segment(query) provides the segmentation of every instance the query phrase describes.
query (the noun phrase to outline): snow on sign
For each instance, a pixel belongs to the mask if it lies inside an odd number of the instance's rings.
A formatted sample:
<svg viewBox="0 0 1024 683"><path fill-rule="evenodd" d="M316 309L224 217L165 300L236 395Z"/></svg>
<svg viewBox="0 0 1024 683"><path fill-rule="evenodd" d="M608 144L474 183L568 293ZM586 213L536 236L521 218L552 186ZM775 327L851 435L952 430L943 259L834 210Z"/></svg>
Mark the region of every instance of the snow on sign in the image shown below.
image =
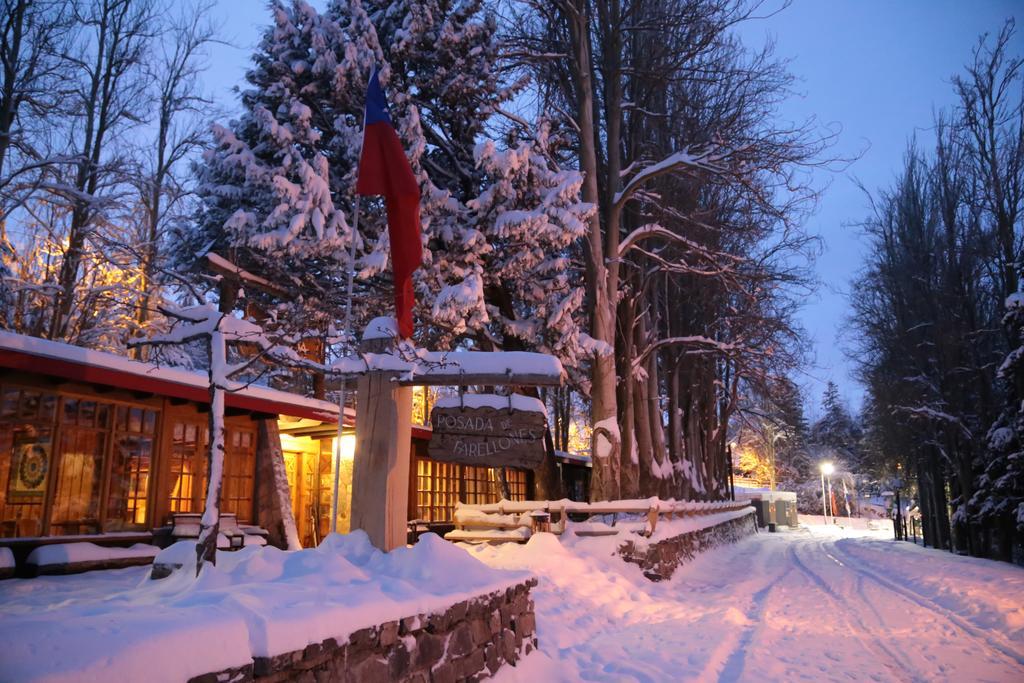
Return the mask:
<svg viewBox="0 0 1024 683"><path fill-rule="evenodd" d="M537 399L518 395L504 396L475 394L439 400L431 412L432 437L428 447L430 458L440 461L491 467L509 466L533 469L541 463L545 454L544 437L546 426L546 415L544 404Z"/></svg>

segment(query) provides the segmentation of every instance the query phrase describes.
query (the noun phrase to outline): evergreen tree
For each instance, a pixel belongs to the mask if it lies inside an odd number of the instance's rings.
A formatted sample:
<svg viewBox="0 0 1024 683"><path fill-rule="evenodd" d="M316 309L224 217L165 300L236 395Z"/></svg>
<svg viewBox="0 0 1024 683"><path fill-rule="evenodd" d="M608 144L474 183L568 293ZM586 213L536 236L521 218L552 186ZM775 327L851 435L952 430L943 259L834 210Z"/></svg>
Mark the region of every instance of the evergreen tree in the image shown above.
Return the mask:
<svg viewBox="0 0 1024 683"><path fill-rule="evenodd" d="M591 207L579 201L581 174L559 169L554 161L563 142L546 120L531 126L522 121L511 122L504 146L485 138L507 121L495 119L518 87L502 81L495 19L478 0L402 0L396 3L368 0L367 6L391 69L396 105L415 107L423 143L412 161L421 178L423 226L430 250L416 278L420 303L419 316L426 325L427 341L444 346L471 339L478 348L545 351L556 354L568 366L580 363L578 323L582 294L568 256L569 247L584 234L584 220Z"/></svg>
<svg viewBox="0 0 1024 683"><path fill-rule="evenodd" d="M206 152L198 169L202 204L196 228L182 235L177 247L179 262L189 263L210 249L282 290L278 292L246 291L269 330L287 325L306 336L324 335L344 311L345 279L348 270L355 177L359 154L365 88L373 64L383 64L373 27L357 0L347 4L344 22L321 14L302 0L286 3L276 0L271 5L274 23L264 34L246 79L250 87L241 94L244 112L239 120L213 128L214 147ZM363 211L356 240L357 256L364 291L383 287L372 278L387 266L383 210L372 204ZM358 300L367 303L381 298L366 296ZM357 309L358 318L371 314Z"/></svg>
<svg viewBox="0 0 1024 683"><path fill-rule="evenodd" d="M1010 560L1012 528L1016 527L1017 534L1024 534L1024 293L1019 292L1007 298L1004 324L1014 347L1007 355L998 372L999 378L1005 383L1005 408L987 434L987 451L984 456L984 471L978 481L977 489L970 502L969 508L974 521L998 530L1002 535L1000 552Z"/></svg>
<svg viewBox="0 0 1024 683"><path fill-rule="evenodd" d="M522 125L506 149L482 139L493 113L511 96L497 76L498 47L493 20L482 12L480 3L419 2L385 3L333 0L322 15L302 0L272 3L275 23L262 40L242 98L245 112L239 120L215 129L215 148L208 151L200 168L203 204L198 229L180 240L179 252L187 261L208 247L285 290L286 295L247 292L267 319L322 333L336 323L343 306L366 80L375 65L389 94L392 118L420 184L422 229L430 248L415 278L422 344L455 344L470 337L482 348L528 348L554 351L569 365L578 361L576 320L582 296L573 284L566 249L581 234L581 219L590 208L578 201L580 175L559 170L551 160L558 139L549 136L546 123L531 131ZM389 254L384 203L374 197L362 201L357 240L358 303L356 330L370 317L386 313Z"/></svg>
<svg viewBox="0 0 1024 683"><path fill-rule="evenodd" d="M861 436L861 430L841 398L836 383L829 381L823 396L822 403L823 416L813 426L811 432L812 444L830 457L839 457L848 469L855 470L858 464L858 446Z"/></svg>

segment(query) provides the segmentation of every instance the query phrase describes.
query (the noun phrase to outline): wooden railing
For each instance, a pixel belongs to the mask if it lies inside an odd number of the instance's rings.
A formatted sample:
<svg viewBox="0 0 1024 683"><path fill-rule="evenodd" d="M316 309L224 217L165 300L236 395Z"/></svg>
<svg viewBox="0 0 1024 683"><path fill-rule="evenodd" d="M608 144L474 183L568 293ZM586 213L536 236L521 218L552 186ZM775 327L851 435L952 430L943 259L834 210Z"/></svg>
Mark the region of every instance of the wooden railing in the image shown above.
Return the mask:
<svg viewBox="0 0 1024 683"><path fill-rule="evenodd" d="M578 516L612 515L612 524L604 528L579 529L575 533L582 536L614 535L620 532L614 527L618 515L634 515L646 518L646 527L642 532L646 537L653 534L661 517L670 519L688 516L706 515L739 510L750 506L748 501L689 501L663 500L655 498L585 503L567 500L547 501L514 501L502 500L494 504L472 505L457 503L455 510L455 530L445 536L450 540L488 542L524 542L533 532L544 531L560 534L565 531L569 515Z"/></svg>

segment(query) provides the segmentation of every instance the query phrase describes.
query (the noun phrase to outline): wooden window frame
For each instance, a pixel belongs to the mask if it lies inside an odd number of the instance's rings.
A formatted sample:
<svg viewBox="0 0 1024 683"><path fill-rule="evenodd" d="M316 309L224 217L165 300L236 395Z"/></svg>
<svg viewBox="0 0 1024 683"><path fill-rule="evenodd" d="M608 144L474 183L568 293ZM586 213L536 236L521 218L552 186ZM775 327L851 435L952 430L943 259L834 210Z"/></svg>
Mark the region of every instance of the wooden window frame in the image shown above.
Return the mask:
<svg viewBox="0 0 1024 683"><path fill-rule="evenodd" d="M483 504L496 502L500 499L499 488L492 468L441 462L418 454L415 458L413 480L410 487L412 498L411 517L436 524L452 524L454 517L455 503L474 504ZM527 500L532 488L532 472L513 468L506 468L510 492L513 500ZM452 493L448 490L438 491L437 482L454 482L454 498L447 504ZM485 483L481 472L486 472L488 488L485 494L480 491L481 484ZM446 497L442 502L437 501L438 494ZM429 482L429 488L425 487L425 482ZM438 519L438 512L444 514Z"/></svg>
<svg viewBox="0 0 1024 683"><path fill-rule="evenodd" d="M7 390L55 395L56 399L53 416L49 423L51 431L51 451L47 484L41 510L40 537L53 537L52 519L59 468L62 463L64 454L61 447L65 431L72 428L91 429L101 434L104 440L99 489L99 506L97 511L96 534L103 534L107 521L113 451L118 432L114 423L118 407L135 408L156 412L155 429L152 435L154 452L152 458L146 496L147 503L146 520L142 526L152 529L154 517L153 504L156 496L155 463L159 458L165 412L165 402L158 399L129 400L116 394L88 390L79 386L55 385L23 379L3 377L0 381L0 396ZM68 400L87 401L110 406L106 427L83 427L67 425L63 419L64 405Z"/></svg>

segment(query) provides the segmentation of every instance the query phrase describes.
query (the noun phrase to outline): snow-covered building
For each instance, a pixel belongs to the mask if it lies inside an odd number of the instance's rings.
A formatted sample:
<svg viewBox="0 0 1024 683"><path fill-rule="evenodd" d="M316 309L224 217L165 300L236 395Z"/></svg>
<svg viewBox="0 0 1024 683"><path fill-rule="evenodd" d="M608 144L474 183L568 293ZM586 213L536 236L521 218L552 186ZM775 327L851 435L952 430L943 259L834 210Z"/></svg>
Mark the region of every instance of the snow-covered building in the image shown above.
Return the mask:
<svg viewBox="0 0 1024 683"><path fill-rule="evenodd" d="M56 342L0 331L0 547L10 547L21 561L37 546L85 539L102 545L164 544L176 514L201 512L205 494L209 397L206 373L161 366ZM354 435L343 434L338 459L334 458L338 413L336 404L256 385L226 395L226 455L221 510L236 515L238 523L282 546L282 510L270 502L282 458L291 498L291 511L302 545L316 545L329 529L335 462L341 463L338 530L347 531ZM413 471L409 484L409 519L443 527L451 522L456 502L485 503L498 500L496 483L491 469L433 461L426 455L430 426L413 426ZM531 472L509 469L508 482L512 499L527 499L534 492ZM345 420L346 432L355 420L350 411Z"/></svg>

